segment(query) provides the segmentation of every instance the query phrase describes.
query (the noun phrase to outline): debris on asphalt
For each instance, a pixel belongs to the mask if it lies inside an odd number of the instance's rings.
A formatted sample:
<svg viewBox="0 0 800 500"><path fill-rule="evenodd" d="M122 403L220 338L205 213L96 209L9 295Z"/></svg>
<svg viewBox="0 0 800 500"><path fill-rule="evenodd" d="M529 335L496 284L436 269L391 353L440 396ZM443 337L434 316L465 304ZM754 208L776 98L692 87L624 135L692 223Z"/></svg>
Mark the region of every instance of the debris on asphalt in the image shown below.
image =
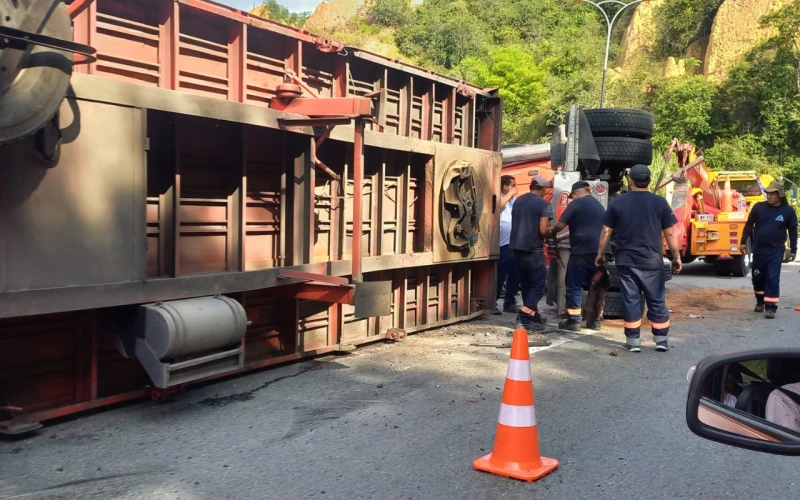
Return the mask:
<svg viewBox="0 0 800 500"><path fill-rule="evenodd" d="M687 318L698 319L703 319L704 317L703 315L697 314L689 314L688 313Z"/></svg>

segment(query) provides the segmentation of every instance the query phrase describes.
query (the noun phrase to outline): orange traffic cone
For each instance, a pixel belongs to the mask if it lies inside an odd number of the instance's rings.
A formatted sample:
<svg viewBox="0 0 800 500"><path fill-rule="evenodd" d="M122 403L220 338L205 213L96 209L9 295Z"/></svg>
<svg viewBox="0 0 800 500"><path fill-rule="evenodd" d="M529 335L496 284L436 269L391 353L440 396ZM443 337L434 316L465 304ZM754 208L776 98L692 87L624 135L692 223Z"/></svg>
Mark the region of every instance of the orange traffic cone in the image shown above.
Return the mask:
<svg viewBox="0 0 800 500"><path fill-rule="evenodd" d="M515 329L506 380L501 404L493 453L473 461L474 469L506 477L532 482L553 471L559 465L556 459L541 457L535 415L534 396L530 364L528 337L526 329Z"/></svg>

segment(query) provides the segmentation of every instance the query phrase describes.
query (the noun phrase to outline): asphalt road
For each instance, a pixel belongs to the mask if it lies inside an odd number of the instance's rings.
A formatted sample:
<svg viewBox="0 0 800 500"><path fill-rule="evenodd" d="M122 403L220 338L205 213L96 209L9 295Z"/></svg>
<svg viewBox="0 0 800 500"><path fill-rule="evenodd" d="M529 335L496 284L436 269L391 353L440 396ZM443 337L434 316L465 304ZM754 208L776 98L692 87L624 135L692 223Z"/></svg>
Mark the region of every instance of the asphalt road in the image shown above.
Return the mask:
<svg viewBox="0 0 800 500"><path fill-rule="evenodd" d="M601 334L587 336L551 334L554 345L531 355L542 453L561 462L556 472L531 485L472 471L471 461L491 450L509 350L483 345L507 343L511 314L414 336L399 344L367 347L347 356L329 357L266 371L198 388L164 404L144 402L56 423L25 439L0 440L0 499L367 499L601 499L750 498L797 499L800 474L796 459L739 450L700 439L689 431L684 421L687 369L703 357L724 351L769 346L800 346L796 305L800 303L800 266L784 266L781 309L777 319L769 322L753 312L748 279L720 279L696 263L669 284L668 303L673 310L672 351L657 354L647 333L642 354L621 351L621 329L607 324Z"/></svg>

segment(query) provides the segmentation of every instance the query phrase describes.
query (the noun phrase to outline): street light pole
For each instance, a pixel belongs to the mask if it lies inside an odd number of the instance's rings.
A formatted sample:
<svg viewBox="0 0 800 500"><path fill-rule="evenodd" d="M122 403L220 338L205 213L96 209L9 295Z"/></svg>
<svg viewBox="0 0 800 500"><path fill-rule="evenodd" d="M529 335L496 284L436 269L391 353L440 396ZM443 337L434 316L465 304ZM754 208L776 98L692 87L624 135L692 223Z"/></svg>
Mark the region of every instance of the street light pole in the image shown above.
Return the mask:
<svg viewBox="0 0 800 500"><path fill-rule="evenodd" d="M623 11L632 5L638 4L645 0L634 0L627 3L620 0L604 0L597 2L590 0L578 0L579 2L589 4L596 8L602 14L605 19L607 27L607 35L605 55L602 82L601 89L600 108L603 108L604 102L610 45L612 30L615 23ZM616 4L622 6L610 19L603 6L607 4Z"/></svg>

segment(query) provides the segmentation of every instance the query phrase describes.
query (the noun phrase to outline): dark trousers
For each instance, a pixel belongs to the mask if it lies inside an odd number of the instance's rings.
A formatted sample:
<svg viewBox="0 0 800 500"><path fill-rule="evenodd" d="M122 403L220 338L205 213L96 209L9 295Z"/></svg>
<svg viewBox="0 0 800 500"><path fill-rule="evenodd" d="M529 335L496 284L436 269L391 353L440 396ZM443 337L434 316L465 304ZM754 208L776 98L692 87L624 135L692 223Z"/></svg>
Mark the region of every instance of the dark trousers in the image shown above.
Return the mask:
<svg viewBox="0 0 800 500"><path fill-rule="evenodd" d="M619 276L622 300L624 327L628 345L641 345L640 331L642 319L641 312L641 302L643 294L647 307L647 317L650 322L653 335L655 342L667 341L670 324L670 316L665 300L665 283L663 269L651 270L645 270L622 266L617 266L617 271Z"/></svg>
<svg viewBox="0 0 800 500"><path fill-rule="evenodd" d="M757 303L765 305L765 310L776 312L778 307L780 292L780 279L781 267L784 255L784 250L780 249L771 253L765 254L755 254L753 258L752 281Z"/></svg>
<svg viewBox="0 0 800 500"><path fill-rule="evenodd" d="M515 261L514 252L508 245L500 246L500 258L498 263L497 284L497 297L499 298L505 284L506 290L504 301L504 308L510 307L516 305L516 295L519 289L519 275Z"/></svg>
<svg viewBox="0 0 800 500"><path fill-rule="evenodd" d="M582 311L582 297L583 287L590 284L593 277L597 270L595 263L596 255L592 254L577 255L571 254L568 261L565 280L566 292L566 304L567 312L571 320L580 322L583 316ZM586 318L590 322L596 321L600 311L598 309L597 315L594 319ZM587 303L595 302L587 296ZM593 289L590 286L590 294Z"/></svg>
<svg viewBox="0 0 800 500"><path fill-rule="evenodd" d="M544 294L547 276L547 270L545 260L545 256L541 253L518 251L514 251L515 260L520 279L522 290L523 306L521 309L521 314L534 315L538 310L538 304Z"/></svg>

